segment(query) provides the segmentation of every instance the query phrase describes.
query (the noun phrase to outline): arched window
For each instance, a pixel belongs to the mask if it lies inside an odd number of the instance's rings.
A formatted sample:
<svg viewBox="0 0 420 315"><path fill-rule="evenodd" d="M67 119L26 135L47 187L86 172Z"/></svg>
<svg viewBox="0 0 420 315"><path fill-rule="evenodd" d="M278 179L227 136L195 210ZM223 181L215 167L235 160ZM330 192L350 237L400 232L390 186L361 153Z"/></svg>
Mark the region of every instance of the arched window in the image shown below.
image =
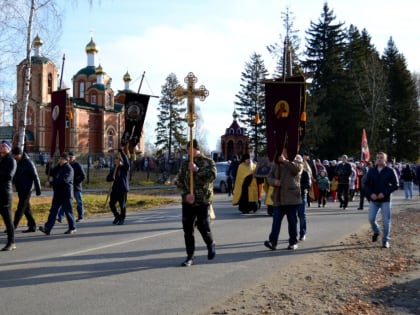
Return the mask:
<svg viewBox="0 0 420 315"><path fill-rule="evenodd" d="M108 149L113 149L113 136L114 134L112 130L111 129L108 133Z"/></svg>
<svg viewBox="0 0 420 315"><path fill-rule="evenodd" d="M234 134L234 129L232 128L229 129L229 134L232 135Z"/></svg>
<svg viewBox="0 0 420 315"><path fill-rule="evenodd" d="M93 92L90 96L90 103L92 104L96 104L97 99L96 98L96 93Z"/></svg>
<svg viewBox="0 0 420 315"><path fill-rule="evenodd" d="M85 83L84 81L80 81L79 84L79 96L80 98L84 98L85 87Z"/></svg>
<svg viewBox="0 0 420 315"><path fill-rule="evenodd" d="M52 74L50 73L48 73L48 93L50 94L52 91Z"/></svg>
<svg viewBox="0 0 420 315"><path fill-rule="evenodd" d="M238 128L236 132L238 134L236 135L241 135L242 133L242 129L240 128Z"/></svg>

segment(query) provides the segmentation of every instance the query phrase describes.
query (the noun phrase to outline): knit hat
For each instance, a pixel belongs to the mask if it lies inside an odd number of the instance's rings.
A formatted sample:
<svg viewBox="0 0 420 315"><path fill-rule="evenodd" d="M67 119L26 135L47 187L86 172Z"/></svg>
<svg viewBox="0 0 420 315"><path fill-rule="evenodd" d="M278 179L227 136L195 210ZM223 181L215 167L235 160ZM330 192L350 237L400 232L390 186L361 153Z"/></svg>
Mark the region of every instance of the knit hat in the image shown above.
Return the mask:
<svg viewBox="0 0 420 315"><path fill-rule="evenodd" d="M323 165L329 165L329 161L328 160L324 160L323 163Z"/></svg>
<svg viewBox="0 0 420 315"><path fill-rule="evenodd" d="M14 147L11 152L13 155L19 155L23 153L21 148L19 147Z"/></svg>
<svg viewBox="0 0 420 315"><path fill-rule="evenodd" d="M10 150L11 150L12 146L10 142L6 140L4 140L0 143L5 146Z"/></svg>

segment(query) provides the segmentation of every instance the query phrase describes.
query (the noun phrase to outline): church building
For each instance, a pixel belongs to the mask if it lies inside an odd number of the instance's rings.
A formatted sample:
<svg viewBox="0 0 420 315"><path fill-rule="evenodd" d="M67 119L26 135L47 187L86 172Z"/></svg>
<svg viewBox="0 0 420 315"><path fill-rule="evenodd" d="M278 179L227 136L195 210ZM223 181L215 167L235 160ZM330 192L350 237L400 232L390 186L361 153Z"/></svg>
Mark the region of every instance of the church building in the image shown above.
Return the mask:
<svg viewBox="0 0 420 315"><path fill-rule="evenodd" d="M123 77L124 89L115 93L111 86L112 79L104 70L101 64L96 65L95 58L99 50L92 38L85 48L87 56L87 65L79 70L72 78L72 96L67 91L66 104L65 141L65 151L72 151L78 154L103 154L116 151L120 148L121 138L125 124L124 117L124 101L126 92L137 93L129 88L131 77L127 71ZM51 92L55 91L60 88L60 81L58 68L51 60L41 54L41 48L43 43L38 35L33 41L34 53L31 57L31 69L30 92L26 118L25 135L25 152L50 153L50 149L58 146L52 146L52 123ZM13 144L18 145L18 127L21 119L22 103L25 80L25 64L23 60L17 67L17 103L13 109ZM144 136L142 136L136 150L144 153Z"/></svg>
<svg viewBox="0 0 420 315"><path fill-rule="evenodd" d="M235 155L241 159L242 155L249 152L249 138L246 133L246 128L240 127L237 121L239 115L234 111L232 115L233 117L233 121L231 125L225 130L225 134L221 136L221 142L222 156L224 156L226 160L232 160Z"/></svg>

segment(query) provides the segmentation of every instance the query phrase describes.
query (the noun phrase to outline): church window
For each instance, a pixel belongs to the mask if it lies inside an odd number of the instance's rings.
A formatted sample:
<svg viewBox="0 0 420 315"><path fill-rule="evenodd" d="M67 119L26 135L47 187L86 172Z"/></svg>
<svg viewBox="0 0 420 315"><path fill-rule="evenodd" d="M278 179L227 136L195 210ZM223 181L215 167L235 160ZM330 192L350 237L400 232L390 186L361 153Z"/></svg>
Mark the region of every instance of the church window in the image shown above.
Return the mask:
<svg viewBox="0 0 420 315"><path fill-rule="evenodd" d="M52 91L52 74L50 73L48 73L48 93L50 94Z"/></svg>
<svg viewBox="0 0 420 315"><path fill-rule="evenodd" d="M238 128L236 132L239 136L240 134L241 136L242 132L241 128Z"/></svg>
<svg viewBox="0 0 420 315"><path fill-rule="evenodd" d="M112 130L108 132L108 147L109 149L113 149L113 132Z"/></svg>
<svg viewBox="0 0 420 315"><path fill-rule="evenodd" d="M80 81L79 84L79 96L80 98L84 98L85 90L85 83L84 81Z"/></svg>
<svg viewBox="0 0 420 315"><path fill-rule="evenodd" d="M230 135L234 134L234 129L232 128L229 129L229 133Z"/></svg>
<svg viewBox="0 0 420 315"><path fill-rule="evenodd" d="M92 93L90 97L90 103L92 104L96 104L97 100L96 99L96 93Z"/></svg>

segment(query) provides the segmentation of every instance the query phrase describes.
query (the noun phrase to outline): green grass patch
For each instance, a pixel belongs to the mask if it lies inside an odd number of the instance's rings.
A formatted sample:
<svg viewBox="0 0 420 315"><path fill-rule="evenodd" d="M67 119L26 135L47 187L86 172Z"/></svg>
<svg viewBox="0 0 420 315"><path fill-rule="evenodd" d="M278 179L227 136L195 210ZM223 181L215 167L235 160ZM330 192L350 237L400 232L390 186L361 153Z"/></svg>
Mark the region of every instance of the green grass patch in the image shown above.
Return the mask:
<svg viewBox="0 0 420 315"><path fill-rule="evenodd" d="M142 191L129 191L127 199L127 212L135 212L149 209L176 202L180 202L180 198L166 195L169 191L155 191L151 190L146 193ZM106 202L107 193L101 193L95 194L87 193L83 193L83 199L86 218L102 214L112 214L108 204L109 202L109 197ZM39 226L42 222L46 222L49 214L52 200L52 196L44 196L31 197L31 208L36 221ZM13 212L16 210L18 199L16 194L13 195ZM26 220L24 216L20 222L20 226L26 226ZM73 201L73 211L77 217L76 203ZM4 226L4 222L0 221L1 226ZM170 194L174 193L171 189Z"/></svg>

